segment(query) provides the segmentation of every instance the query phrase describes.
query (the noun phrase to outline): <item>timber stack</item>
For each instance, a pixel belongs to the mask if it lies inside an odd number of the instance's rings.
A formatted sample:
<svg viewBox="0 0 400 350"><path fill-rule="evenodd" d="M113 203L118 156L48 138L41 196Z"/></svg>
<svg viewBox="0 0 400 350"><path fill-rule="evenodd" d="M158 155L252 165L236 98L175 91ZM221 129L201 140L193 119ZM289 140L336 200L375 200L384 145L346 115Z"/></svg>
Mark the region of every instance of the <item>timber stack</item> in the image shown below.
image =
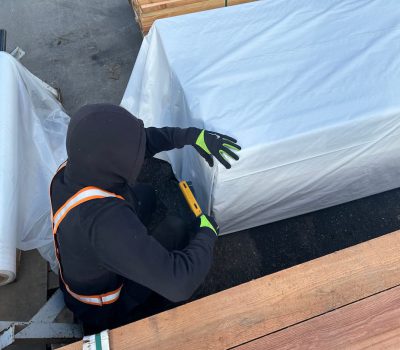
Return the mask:
<svg viewBox="0 0 400 350"><path fill-rule="evenodd" d="M254 1L255 0L179 0L130 0L135 13L135 16L143 35L147 34L155 20L159 19L208 10Z"/></svg>

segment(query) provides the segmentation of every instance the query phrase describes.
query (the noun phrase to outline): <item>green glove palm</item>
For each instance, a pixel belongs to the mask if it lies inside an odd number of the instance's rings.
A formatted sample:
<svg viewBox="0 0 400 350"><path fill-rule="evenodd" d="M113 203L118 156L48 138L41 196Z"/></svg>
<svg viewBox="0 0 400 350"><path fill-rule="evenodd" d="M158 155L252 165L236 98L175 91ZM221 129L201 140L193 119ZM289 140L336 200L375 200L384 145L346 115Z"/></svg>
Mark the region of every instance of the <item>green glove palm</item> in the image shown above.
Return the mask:
<svg viewBox="0 0 400 350"><path fill-rule="evenodd" d="M237 144L235 139L229 136L214 132L211 132L206 130L202 130L197 137L194 146L199 153L208 163L212 167L214 163L213 160L213 156L223 165L228 169L231 168L231 164L227 161L226 156L227 156L235 160L239 160L239 156L232 151L238 151L242 148Z"/></svg>

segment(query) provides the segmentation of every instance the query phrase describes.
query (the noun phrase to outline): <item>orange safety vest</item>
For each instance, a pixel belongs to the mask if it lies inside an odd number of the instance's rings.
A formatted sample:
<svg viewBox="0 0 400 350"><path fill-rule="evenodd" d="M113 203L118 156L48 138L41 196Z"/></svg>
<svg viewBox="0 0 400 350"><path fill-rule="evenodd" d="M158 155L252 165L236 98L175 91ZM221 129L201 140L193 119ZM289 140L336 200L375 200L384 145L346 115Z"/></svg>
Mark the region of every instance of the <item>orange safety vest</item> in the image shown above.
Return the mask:
<svg viewBox="0 0 400 350"><path fill-rule="evenodd" d="M62 281L66 289L70 295L82 303L99 306L113 303L118 300L123 284L117 289L107 293L96 295L81 295L72 291L64 279L61 266L59 248L57 238L57 230L62 221L72 209L85 202L95 199L110 197L118 198L124 201L123 197L93 186L89 186L82 189L70 198L59 208L57 212L53 215L52 204L51 205L51 214L55 253L59 267L60 275ZM57 170L56 175L60 170L66 166L66 161Z"/></svg>

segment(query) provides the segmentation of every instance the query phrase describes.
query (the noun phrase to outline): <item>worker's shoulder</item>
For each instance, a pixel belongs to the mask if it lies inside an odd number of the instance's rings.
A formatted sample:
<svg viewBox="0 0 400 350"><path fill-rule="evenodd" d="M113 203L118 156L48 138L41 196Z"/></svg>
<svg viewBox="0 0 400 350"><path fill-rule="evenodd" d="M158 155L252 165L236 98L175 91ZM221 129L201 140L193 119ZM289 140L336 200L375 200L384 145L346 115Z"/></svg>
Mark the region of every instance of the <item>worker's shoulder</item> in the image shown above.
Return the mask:
<svg viewBox="0 0 400 350"><path fill-rule="evenodd" d="M105 216L112 215L116 215L119 213L127 214L136 215L135 211L132 205L127 201L123 199L116 197L104 197L100 198L94 198L80 205L81 214L89 214Z"/></svg>
<svg viewBox="0 0 400 350"><path fill-rule="evenodd" d="M106 197L102 198L96 198L81 204L79 207L79 214L80 220L83 225L108 227L106 226L113 226L130 225L138 220L136 213L132 205L126 200L115 197Z"/></svg>

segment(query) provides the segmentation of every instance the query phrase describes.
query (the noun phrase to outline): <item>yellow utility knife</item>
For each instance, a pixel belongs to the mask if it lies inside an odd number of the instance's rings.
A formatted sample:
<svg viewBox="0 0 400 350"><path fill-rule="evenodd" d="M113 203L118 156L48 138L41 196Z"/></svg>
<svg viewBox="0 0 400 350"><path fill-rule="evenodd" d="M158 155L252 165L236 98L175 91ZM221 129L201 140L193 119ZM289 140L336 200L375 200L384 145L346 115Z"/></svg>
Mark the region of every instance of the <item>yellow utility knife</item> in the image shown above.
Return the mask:
<svg viewBox="0 0 400 350"><path fill-rule="evenodd" d="M198 217L202 215L202 211L198 203L195 198L191 189L187 182L183 180L179 184L179 186L182 192L184 197L190 208L196 217Z"/></svg>

